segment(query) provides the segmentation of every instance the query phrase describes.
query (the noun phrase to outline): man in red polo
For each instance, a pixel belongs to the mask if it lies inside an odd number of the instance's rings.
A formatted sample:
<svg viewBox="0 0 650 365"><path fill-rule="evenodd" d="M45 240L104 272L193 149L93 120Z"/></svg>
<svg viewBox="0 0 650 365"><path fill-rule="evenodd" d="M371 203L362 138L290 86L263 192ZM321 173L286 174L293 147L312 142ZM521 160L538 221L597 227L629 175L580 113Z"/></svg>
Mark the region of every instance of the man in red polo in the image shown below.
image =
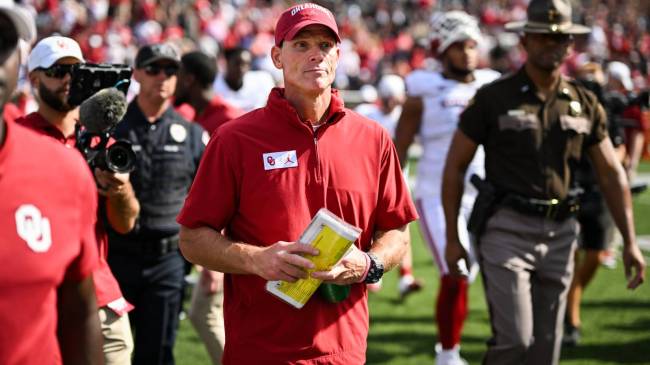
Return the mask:
<svg viewBox="0 0 650 365"><path fill-rule="evenodd" d="M78 153L62 147L59 143L38 135L12 122L6 122L0 118L0 229L0 315L0 364L101 364L101 338L97 316L92 274L97 262L97 253L94 228L97 199L92 177L84 161ZM7 0L0 0L0 85L0 110L4 107L16 86L21 51L35 36L35 28L29 13Z"/></svg>
<svg viewBox="0 0 650 365"><path fill-rule="evenodd" d="M283 71L285 89L277 88L270 93L267 105L220 127L212 137L178 221L181 225L181 249L188 260L210 269L225 272L224 314L226 329L226 342L223 364L364 364L368 331L368 312L366 283L378 282L384 272L398 264L409 242L408 223L417 218L390 136L380 125L345 108L342 99L332 85L339 56L337 25L331 12L320 6L308 3L294 6L283 13L277 23L272 58L275 66ZM306 270L314 266L300 254L319 254L312 246L296 242L317 211L324 207L362 231L351 252L328 272L315 272L310 275L330 284L350 285L349 297L333 304L317 294L301 309L295 309L267 292L264 287L268 280L294 281L307 276Z"/></svg>
<svg viewBox="0 0 650 365"><path fill-rule="evenodd" d="M194 120L201 125L210 135L222 124L243 114L244 111L226 101L218 95L212 90L212 85L217 73L217 64L215 59L199 51L193 51L182 56L175 93L175 105L178 106L186 102L193 107L196 113Z"/></svg>
<svg viewBox="0 0 650 365"><path fill-rule="evenodd" d="M213 91L212 87L217 71L216 60L200 51L193 51L182 56L175 93L175 102L177 106L187 102L196 112L195 121L201 125L210 135L223 124L243 114L244 112L223 99ZM193 292L188 317L204 343L214 365L220 364L225 342L225 337L223 319L223 273L205 269L201 270L199 282Z"/></svg>
<svg viewBox="0 0 650 365"><path fill-rule="evenodd" d="M134 307L125 300L106 260L108 252L107 237L103 222L106 221L116 230L127 234L134 226L139 210L139 205L129 181L129 175L95 169L95 176L100 195L99 208L95 214L99 217L95 230L100 253L99 265L94 273L94 278L97 301L104 339L105 364L114 365L130 364L133 343L128 316L124 315ZM41 40L30 53L28 63L29 77L36 94L39 110L22 118L16 119L16 123L23 125L39 133L53 138L71 148L75 146L75 128L79 115L79 108L70 106L67 102L71 79L72 66L84 61L79 45L73 39L59 36L53 36Z"/></svg>

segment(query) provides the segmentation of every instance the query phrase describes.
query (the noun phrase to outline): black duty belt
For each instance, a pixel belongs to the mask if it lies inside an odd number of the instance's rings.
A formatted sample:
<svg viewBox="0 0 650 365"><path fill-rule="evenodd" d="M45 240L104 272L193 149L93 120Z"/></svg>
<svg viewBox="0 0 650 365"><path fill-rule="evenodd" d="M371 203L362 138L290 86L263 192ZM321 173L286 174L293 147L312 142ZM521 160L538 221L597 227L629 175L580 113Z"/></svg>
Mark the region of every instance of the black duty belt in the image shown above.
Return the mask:
<svg viewBox="0 0 650 365"><path fill-rule="evenodd" d="M177 250L179 242L179 234L173 236L160 239L152 240L143 239L141 240L109 242L109 250L119 253L125 254L147 256L161 256Z"/></svg>
<svg viewBox="0 0 650 365"><path fill-rule="evenodd" d="M576 215L579 209L578 198L568 198L563 200L555 199L546 200L542 199L529 198L514 194L506 194L501 201L502 205L509 207L523 214L547 218L557 221L562 221Z"/></svg>

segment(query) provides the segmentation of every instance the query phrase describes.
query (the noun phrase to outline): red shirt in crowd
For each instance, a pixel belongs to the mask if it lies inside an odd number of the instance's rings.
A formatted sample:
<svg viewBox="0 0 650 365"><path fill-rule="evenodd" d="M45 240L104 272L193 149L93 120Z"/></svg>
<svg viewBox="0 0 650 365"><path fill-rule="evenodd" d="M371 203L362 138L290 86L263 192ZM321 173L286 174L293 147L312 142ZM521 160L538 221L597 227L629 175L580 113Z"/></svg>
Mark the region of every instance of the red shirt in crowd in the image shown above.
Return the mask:
<svg viewBox="0 0 650 365"><path fill-rule="evenodd" d="M121 315L131 310L134 307L124 299L117 281L113 275L107 261L108 249L108 237L99 214L99 209L94 213L98 217L95 229L96 233L96 240L98 244L100 256L99 264L94 273L93 277L98 307L102 307L107 306L118 314ZM74 148L76 139L74 134L67 137L57 128L48 122L43 116L35 112L16 120L16 123L20 124L36 132L53 138L70 148ZM105 209L105 197L100 197L100 206Z"/></svg>
<svg viewBox="0 0 650 365"><path fill-rule="evenodd" d="M97 264L97 249L94 232L97 204L97 196L93 178L84 161L78 153L67 149L49 138L43 137L16 124L8 123L5 143L0 148L0 234L1 241L0 250L0 364L60 364L61 360L57 337L57 288L64 281L80 282L92 273Z"/></svg>
<svg viewBox="0 0 650 365"><path fill-rule="evenodd" d="M234 240L265 247L279 241L296 241L317 211L323 206L352 225L362 228L362 233L356 245L364 251L369 250L374 232L399 228L416 219L417 215L409 195L390 136L380 125L345 108L337 92L333 91L327 123L314 132L310 126L300 120L296 111L283 96L283 89L276 88L271 93L266 107L253 111L222 126L215 132L205 152L185 205L177 219L181 225L192 228L207 226L219 231L224 228L227 236ZM224 314L227 340L223 360L223 364L329 364L352 365L365 363L366 343L368 332L368 310L366 285L361 283L352 285L349 297L340 303L332 304L315 294L300 311L265 291L266 280L258 276L227 274L225 279Z"/></svg>
<svg viewBox="0 0 650 365"><path fill-rule="evenodd" d="M195 121L201 125L210 135L220 126L227 121L234 119L244 114L244 111L229 103L219 96L215 95L209 104L200 115L196 117Z"/></svg>

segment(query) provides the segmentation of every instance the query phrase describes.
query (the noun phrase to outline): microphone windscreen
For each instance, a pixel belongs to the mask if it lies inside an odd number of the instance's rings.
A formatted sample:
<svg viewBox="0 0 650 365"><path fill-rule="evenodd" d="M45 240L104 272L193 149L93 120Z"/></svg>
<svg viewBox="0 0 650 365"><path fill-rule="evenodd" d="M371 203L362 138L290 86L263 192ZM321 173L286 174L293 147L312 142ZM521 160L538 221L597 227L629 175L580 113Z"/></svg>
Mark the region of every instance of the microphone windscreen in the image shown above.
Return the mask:
<svg viewBox="0 0 650 365"><path fill-rule="evenodd" d="M89 133L101 133L107 131L119 123L126 112L127 106L126 97L122 92L115 88L107 88L99 91L82 103L81 102L79 113L80 122L86 129Z"/></svg>

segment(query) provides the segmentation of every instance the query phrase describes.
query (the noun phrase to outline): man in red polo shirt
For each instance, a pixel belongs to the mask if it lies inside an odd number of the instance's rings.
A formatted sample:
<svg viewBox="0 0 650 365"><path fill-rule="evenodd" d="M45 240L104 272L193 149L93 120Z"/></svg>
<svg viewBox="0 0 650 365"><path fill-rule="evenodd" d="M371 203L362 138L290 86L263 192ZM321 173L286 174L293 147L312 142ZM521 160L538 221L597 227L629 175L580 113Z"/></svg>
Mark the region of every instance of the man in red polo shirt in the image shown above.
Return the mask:
<svg viewBox="0 0 650 365"><path fill-rule="evenodd" d="M364 364L368 331L367 283L377 282L383 273L398 264L409 242L408 223L417 218L390 136L380 125L345 108L338 92L331 87L339 57L338 29L331 11L318 5L306 3L294 6L283 13L277 23L272 58L275 66L283 71L285 89L276 88L270 94L267 105L220 127L210 141L178 221L181 225L181 249L188 260L210 269L225 272L224 314L226 329L226 342L223 364ZM350 254L328 272L313 272L312 276L333 284L350 285L349 296L336 304L318 295L313 296L302 309L296 309L265 291L267 280L293 281L307 276L306 270L314 266L300 254L319 254L313 247L296 242L317 211L324 207L362 231Z"/></svg>
<svg viewBox="0 0 650 365"><path fill-rule="evenodd" d="M196 112L195 121L201 125L210 135L220 126L226 122L242 115L243 111L227 102L213 92L212 85L217 73L217 64L215 59L199 51L193 51L182 56L175 93L175 102L176 106L186 103L192 106ZM223 318L223 273L202 269L199 281L193 292L188 317L204 343L214 365L220 365L225 341Z"/></svg>
<svg viewBox="0 0 650 365"><path fill-rule="evenodd" d="M95 214L99 217L95 230L100 253L99 265L94 273L94 278L97 301L104 339L104 352L106 364L116 365L129 364L133 345L133 341L127 312L133 308L123 297L120 288L109 267L106 258L108 253L107 236L102 222L106 221L117 231L127 234L134 226L139 210L139 205L129 181L129 175L95 169L95 176L100 195L99 208ZM75 146L75 126L79 117L79 108L70 106L67 102L70 86L72 66L84 60L77 42L70 38L54 36L41 40L30 53L28 63L29 78L35 91L39 110L15 121L41 134L54 138L70 148Z"/></svg>
<svg viewBox="0 0 650 365"><path fill-rule="evenodd" d="M212 85L217 73L217 64L215 59L199 51L193 51L182 56L175 93L175 105L178 106L186 102L193 107L196 113L194 118L210 135L222 124L243 114L245 112L226 101L218 95L212 90Z"/></svg>
<svg viewBox="0 0 650 365"><path fill-rule="evenodd" d="M8 123L0 118L0 226L0 312L0 364L101 364L101 341L92 276L93 270L97 264L97 252L94 234L95 213L97 201L93 179L84 161L76 151L67 150L54 141L36 134L14 123ZM28 13L8 0L0 0L0 85L0 110L4 107L16 86L21 55L20 48L26 47L35 36L35 27Z"/></svg>

